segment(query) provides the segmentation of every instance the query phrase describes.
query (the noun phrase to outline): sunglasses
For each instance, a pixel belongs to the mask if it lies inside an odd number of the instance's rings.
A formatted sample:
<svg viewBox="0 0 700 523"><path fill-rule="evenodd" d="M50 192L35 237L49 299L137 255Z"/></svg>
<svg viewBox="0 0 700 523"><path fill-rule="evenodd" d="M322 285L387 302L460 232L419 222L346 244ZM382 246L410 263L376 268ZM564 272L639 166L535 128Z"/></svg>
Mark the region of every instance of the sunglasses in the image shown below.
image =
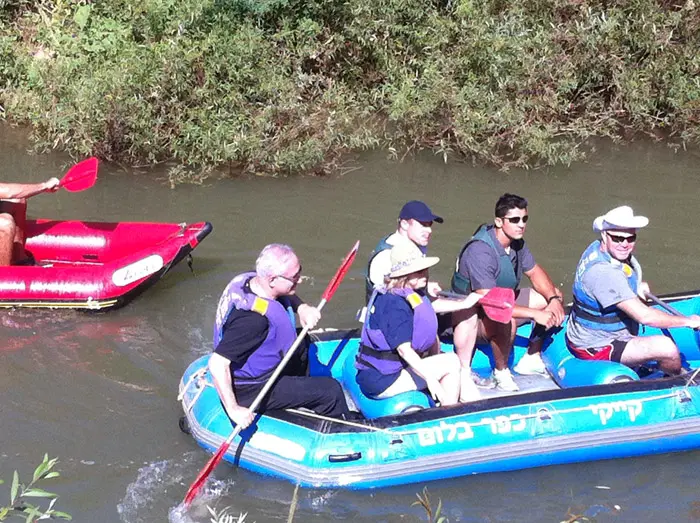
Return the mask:
<svg viewBox="0 0 700 523"><path fill-rule="evenodd" d="M637 237L636 233L629 236L625 236L615 235L608 233L606 233L613 243L618 243L616 244L623 243L625 240L629 244L636 242Z"/></svg>
<svg viewBox="0 0 700 523"><path fill-rule="evenodd" d="M302 272L301 267L298 272L291 278L288 277L283 275L277 275L276 277L284 279L294 285L298 284L301 278L301 274Z"/></svg>
<svg viewBox="0 0 700 523"><path fill-rule="evenodd" d="M521 216L511 217L505 217L502 219L506 220L512 224L517 224L522 220L523 223L527 223L528 219L529 219L529 215L527 215L520 217Z"/></svg>

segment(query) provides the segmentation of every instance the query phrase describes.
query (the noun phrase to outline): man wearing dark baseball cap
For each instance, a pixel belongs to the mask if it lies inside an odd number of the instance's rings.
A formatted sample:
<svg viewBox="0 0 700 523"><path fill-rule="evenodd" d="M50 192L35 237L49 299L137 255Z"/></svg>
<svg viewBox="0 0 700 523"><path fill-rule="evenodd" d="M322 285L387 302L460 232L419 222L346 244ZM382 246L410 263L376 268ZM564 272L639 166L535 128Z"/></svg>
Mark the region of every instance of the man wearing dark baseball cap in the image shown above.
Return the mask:
<svg viewBox="0 0 700 523"><path fill-rule="evenodd" d="M376 287L384 286L384 278L391 271L390 249L395 245L403 241L412 241L425 255L432 232L433 222L443 223L443 218L434 214L425 202L413 200L408 202L402 207L398 217L397 228L395 232L381 239L371 254L368 263L366 277L366 302ZM440 289L436 282L430 282L428 286L428 293L435 296Z"/></svg>
<svg viewBox="0 0 700 523"><path fill-rule="evenodd" d="M443 218L434 214L431 210L423 201L413 200L406 203L402 208L399 214L399 220L408 220L413 219L422 222L433 222L442 223L444 222Z"/></svg>

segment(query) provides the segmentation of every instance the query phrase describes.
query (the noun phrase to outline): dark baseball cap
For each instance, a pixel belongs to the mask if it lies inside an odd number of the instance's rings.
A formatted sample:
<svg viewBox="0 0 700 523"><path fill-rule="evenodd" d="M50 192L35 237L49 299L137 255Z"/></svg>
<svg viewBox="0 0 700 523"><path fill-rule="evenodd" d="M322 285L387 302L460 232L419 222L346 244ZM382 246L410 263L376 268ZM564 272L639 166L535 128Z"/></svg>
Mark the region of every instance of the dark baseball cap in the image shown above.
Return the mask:
<svg viewBox="0 0 700 523"><path fill-rule="evenodd" d="M406 203L402 208L399 215L399 219L414 219L423 222L430 222L434 221L438 223L443 223L443 218L434 214L428 206L423 201L414 200Z"/></svg>

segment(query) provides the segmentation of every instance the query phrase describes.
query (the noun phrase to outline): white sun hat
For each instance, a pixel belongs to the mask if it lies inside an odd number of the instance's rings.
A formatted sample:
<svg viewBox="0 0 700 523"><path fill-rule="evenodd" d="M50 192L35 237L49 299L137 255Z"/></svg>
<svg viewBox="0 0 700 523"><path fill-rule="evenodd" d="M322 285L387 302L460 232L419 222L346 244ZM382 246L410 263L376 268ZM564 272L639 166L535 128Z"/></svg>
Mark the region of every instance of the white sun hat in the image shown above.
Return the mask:
<svg viewBox="0 0 700 523"><path fill-rule="evenodd" d="M635 216L632 208L628 206L621 206L608 211L605 215L597 217L593 223L593 231L600 232L613 229L637 229L642 228L648 225L649 221L647 217L639 215Z"/></svg>
<svg viewBox="0 0 700 523"><path fill-rule="evenodd" d="M391 267L390 278L396 278L418 272L436 265L440 261L439 257L426 257L421 251L412 241L405 241L393 246L390 252Z"/></svg>

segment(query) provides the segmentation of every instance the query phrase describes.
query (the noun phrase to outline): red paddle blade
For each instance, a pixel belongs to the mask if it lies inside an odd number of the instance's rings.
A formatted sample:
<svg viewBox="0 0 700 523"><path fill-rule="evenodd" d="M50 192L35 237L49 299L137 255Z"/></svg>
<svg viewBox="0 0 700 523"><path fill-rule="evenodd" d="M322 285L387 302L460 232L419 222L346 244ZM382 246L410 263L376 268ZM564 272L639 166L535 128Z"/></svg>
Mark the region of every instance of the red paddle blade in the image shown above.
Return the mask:
<svg viewBox="0 0 700 523"><path fill-rule="evenodd" d="M515 300L514 289L496 287L489 290L479 302L487 316L494 321L501 323L507 323L511 321Z"/></svg>
<svg viewBox="0 0 700 523"><path fill-rule="evenodd" d="M183 501L185 509L189 508L192 502L198 495L207 478L223 458L231 444L233 437L231 437L222 444L214 455L210 459L198 475L189 488ZM234 436L239 432L235 431L233 435Z"/></svg>
<svg viewBox="0 0 700 523"><path fill-rule="evenodd" d="M77 192L85 190L93 186L97 178L98 164L98 158L91 157L76 164L67 172L59 182L59 186L64 188L70 192Z"/></svg>
<svg viewBox="0 0 700 523"><path fill-rule="evenodd" d="M336 273L330 281L322 296L322 300L329 301L334 294L353 262L358 252L360 242L358 240L354 245L345 258L336 272Z"/></svg>

